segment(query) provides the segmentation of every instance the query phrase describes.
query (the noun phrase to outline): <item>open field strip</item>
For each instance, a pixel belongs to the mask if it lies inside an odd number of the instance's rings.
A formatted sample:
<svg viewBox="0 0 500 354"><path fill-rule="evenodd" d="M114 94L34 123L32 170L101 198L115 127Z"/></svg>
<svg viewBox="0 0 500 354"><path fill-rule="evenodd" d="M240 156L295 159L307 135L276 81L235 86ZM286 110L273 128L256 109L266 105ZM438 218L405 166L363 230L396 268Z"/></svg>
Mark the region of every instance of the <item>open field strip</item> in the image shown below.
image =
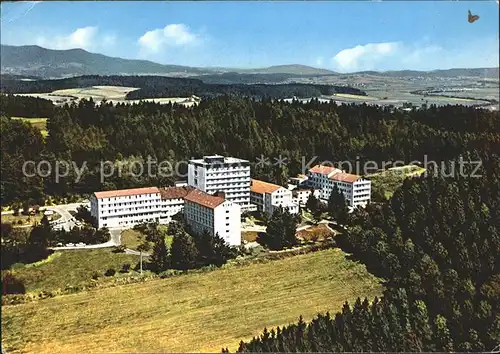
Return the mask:
<svg viewBox="0 0 500 354"><path fill-rule="evenodd" d="M62 296L14 306L3 306L2 311L2 345L10 352L38 353L99 352L203 352L217 352L227 346L234 351L241 339L249 338L261 332L263 328L292 323L302 314L305 320L309 320L319 312L340 310L346 300L353 301L357 296L371 298L382 293L382 288L377 279L366 271L363 265L348 260L340 249L330 249L278 260L235 267L231 266L207 273L194 273L166 279L152 280L144 283L125 285Z"/></svg>
<svg viewBox="0 0 500 354"><path fill-rule="evenodd" d="M139 261L138 256L121 253L113 253L111 249L90 249L88 250L72 250L55 252L46 259L36 263L27 265L20 267L14 267L13 274L22 280L26 288L26 292L49 291L53 291L59 289L63 289L67 286L77 286L89 282L93 274L98 273L101 277L107 269L113 268L118 272L124 264L129 263L133 269Z"/></svg>
<svg viewBox="0 0 500 354"><path fill-rule="evenodd" d="M48 133L46 129L47 119L49 118L37 118L17 117L11 117L12 119L21 120L31 124L32 125L40 130L42 136L47 137Z"/></svg>
<svg viewBox="0 0 500 354"><path fill-rule="evenodd" d="M13 227L26 226L32 226L36 223L40 224L44 215L42 211L41 213L33 215L24 215L20 213L19 215L15 216L11 213L2 214L1 218L1 222L4 223L12 224ZM60 218L61 216L58 212L48 216L49 221L54 221Z"/></svg>
<svg viewBox="0 0 500 354"><path fill-rule="evenodd" d="M480 99L470 99L464 98L452 97L444 95L430 95L426 97L431 97L435 99L440 99L450 101L458 102L475 103L489 103L486 101L484 101Z"/></svg>
<svg viewBox="0 0 500 354"><path fill-rule="evenodd" d="M132 91L138 90L138 88L129 87L107 86L93 86L91 87L83 88L67 89L57 90L52 92L51 95L58 96L74 96L80 99L85 98L87 99L91 97L94 99L110 99L125 100L126 94Z"/></svg>
<svg viewBox="0 0 500 354"><path fill-rule="evenodd" d="M371 96L354 95L352 94L336 93L338 94L334 94L333 97L337 97L350 99L361 100L379 100L379 98Z"/></svg>
<svg viewBox="0 0 500 354"><path fill-rule="evenodd" d="M97 103L103 99L105 99L115 104L122 103L127 103L131 104L138 103L141 101L154 102L162 104L175 103L182 104L188 107L192 106L196 103L192 101L184 102L192 97L173 97L149 98L130 100L125 99L128 93L139 89L140 88L115 86L93 86L91 87L55 90L55 91L48 93L34 93L18 94L24 96L28 96L41 98L53 101L55 103L65 103L82 99L88 99L92 98Z"/></svg>
<svg viewBox="0 0 500 354"><path fill-rule="evenodd" d="M425 168L415 165L407 165L403 166L393 167L383 171L371 174L364 176L372 180L372 186L380 186L383 191L385 198L389 199L393 194L403 183L406 178L416 176L423 174L426 170Z"/></svg>

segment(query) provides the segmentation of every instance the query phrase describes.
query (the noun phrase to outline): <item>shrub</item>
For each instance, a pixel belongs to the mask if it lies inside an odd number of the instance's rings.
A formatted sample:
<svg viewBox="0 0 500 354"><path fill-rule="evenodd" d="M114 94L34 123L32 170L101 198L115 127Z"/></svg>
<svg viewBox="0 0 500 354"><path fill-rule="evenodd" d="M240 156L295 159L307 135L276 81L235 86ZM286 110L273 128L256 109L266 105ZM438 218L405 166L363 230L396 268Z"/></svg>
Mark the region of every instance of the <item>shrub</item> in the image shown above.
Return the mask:
<svg viewBox="0 0 500 354"><path fill-rule="evenodd" d="M1 236L6 238L12 233L13 229L12 224L10 223L3 223L2 221L1 225L0 234Z"/></svg>
<svg viewBox="0 0 500 354"><path fill-rule="evenodd" d="M23 263L17 262L19 263L15 263L11 265L10 269L14 270L23 268L24 266L25 268L25 264Z"/></svg>
<svg viewBox="0 0 500 354"><path fill-rule="evenodd" d="M125 265L124 263L120 272L123 273L128 273L131 267L131 265L127 263Z"/></svg>
<svg viewBox="0 0 500 354"><path fill-rule="evenodd" d="M23 282L19 279L15 277L12 273L8 272L3 275L2 276L2 293L3 295L12 294L24 294L25 292L25 287Z"/></svg>
<svg viewBox="0 0 500 354"><path fill-rule="evenodd" d="M106 271L104 274L106 276L114 276L116 272L115 269L111 268L107 270Z"/></svg>
<svg viewBox="0 0 500 354"><path fill-rule="evenodd" d="M119 245L114 248L113 253L124 253L126 248L125 245Z"/></svg>
<svg viewBox="0 0 500 354"><path fill-rule="evenodd" d="M22 206L23 210L23 215L27 215L29 214L29 210L30 206L29 203L25 202L24 202Z"/></svg>

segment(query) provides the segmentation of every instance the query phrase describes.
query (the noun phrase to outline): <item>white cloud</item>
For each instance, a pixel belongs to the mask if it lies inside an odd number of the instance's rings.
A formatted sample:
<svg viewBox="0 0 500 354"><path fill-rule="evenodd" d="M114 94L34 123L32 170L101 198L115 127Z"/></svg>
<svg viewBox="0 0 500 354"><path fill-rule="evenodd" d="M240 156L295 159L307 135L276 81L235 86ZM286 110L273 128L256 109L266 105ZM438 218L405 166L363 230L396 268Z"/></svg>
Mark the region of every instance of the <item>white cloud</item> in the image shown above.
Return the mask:
<svg viewBox="0 0 500 354"><path fill-rule="evenodd" d="M141 54L146 55L149 53L157 53L169 46L178 47L198 43L201 39L200 35L191 31L189 27L184 24L170 24L161 29L156 29L146 32L139 38L138 43L141 49Z"/></svg>
<svg viewBox="0 0 500 354"><path fill-rule="evenodd" d="M371 43L341 50L331 59L331 67L335 70L342 72L348 72L370 70L402 70L406 69L419 70L427 70L468 67L493 67L498 66L499 54L498 38L483 38L468 44L451 47L444 47L431 42L428 37L423 40L411 43L393 42ZM478 52L483 54L478 56Z"/></svg>
<svg viewBox="0 0 500 354"><path fill-rule="evenodd" d="M400 51L402 46L401 42L385 42L381 43L371 43L363 45L359 45L351 48L345 49L337 53L332 59L335 67L341 71L351 71L370 70L374 69L379 62L392 55Z"/></svg>
<svg viewBox="0 0 500 354"><path fill-rule="evenodd" d="M320 56L316 59L315 64L318 66L322 66L324 63L324 57Z"/></svg>
<svg viewBox="0 0 500 354"><path fill-rule="evenodd" d="M110 46L113 46L116 42L116 37L113 35L101 35L97 26L88 26L86 27L78 28L70 34L64 35L57 35L51 38L49 38L42 36L36 38L36 44L51 49L68 49L79 48L87 50L103 50Z"/></svg>

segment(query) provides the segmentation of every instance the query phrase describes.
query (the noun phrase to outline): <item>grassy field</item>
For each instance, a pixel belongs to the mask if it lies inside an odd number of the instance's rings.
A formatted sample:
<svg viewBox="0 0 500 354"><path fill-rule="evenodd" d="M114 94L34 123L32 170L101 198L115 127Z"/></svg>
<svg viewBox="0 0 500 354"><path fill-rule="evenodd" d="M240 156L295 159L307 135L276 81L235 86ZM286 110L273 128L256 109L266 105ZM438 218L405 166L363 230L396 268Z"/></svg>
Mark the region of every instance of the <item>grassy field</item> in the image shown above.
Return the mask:
<svg viewBox="0 0 500 354"><path fill-rule="evenodd" d="M133 229L129 229L122 232L121 237L121 243L127 248L131 249L136 250L138 246L144 242L145 238L141 233ZM173 237L167 234L167 225L159 225L159 230L164 234L167 247L170 247L173 239ZM149 245L153 246L153 242Z"/></svg>
<svg viewBox="0 0 500 354"><path fill-rule="evenodd" d="M42 135L42 136L46 137L48 134L46 127L47 119L49 118L34 118L16 117L12 117L12 119L22 120L31 124L35 127L39 129Z"/></svg>
<svg viewBox="0 0 500 354"><path fill-rule="evenodd" d="M426 171L424 168L414 165L408 165L404 166L390 168L384 171L368 175L365 177L369 178L374 186L379 185L383 191L386 198L389 199L393 194L397 188L403 184L403 182L406 178L420 175Z"/></svg>
<svg viewBox="0 0 500 354"><path fill-rule="evenodd" d="M120 103L136 103L141 100L125 100L127 94L138 89L133 87L107 86L93 86L91 87L80 88L62 89L47 93L34 93L18 94L25 96L37 97L50 100L55 104L61 104L73 102L76 102L81 99L88 99L92 98L97 104L104 99L115 104ZM161 104L174 103L178 103L187 106L191 106L195 104L194 102L184 102L188 97L166 97L164 98L147 98L142 100L147 101L156 102Z"/></svg>
<svg viewBox="0 0 500 354"><path fill-rule="evenodd" d="M346 260L344 253L338 249L331 249L264 263L255 263L245 266L229 267L207 273L189 274L166 279L152 280L144 283L125 285L62 296L30 303L2 307L2 344L9 352L40 353L115 352L219 352L224 346L234 351L241 339L248 339L260 333L265 326L270 327L292 323L302 314L305 320L310 320L319 312L340 310L346 300L352 301L357 297L381 295L382 287L376 279L368 273L363 265Z"/></svg>
<svg viewBox="0 0 500 354"><path fill-rule="evenodd" d="M104 99L111 100L124 100L126 95L131 92L139 89L132 87L108 86L94 86L92 87L56 90L50 94L54 96L70 97L72 96L80 99L83 98L87 99L91 98L95 101Z"/></svg>
<svg viewBox="0 0 500 354"><path fill-rule="evenodd" d="M43 212L35 215L23 215L20 213L17 217L12 214L5 214L1 216L1 223L13 223L14 227L22 226L33 225L40 222L43 217ZM57 212L52 215L48 216L49 221L59 219L61 216ZM19 220L21 220L22 224L19 224Z"/></svg>
<svg viewBox="0 0 500 354"><path fill-rule="evenodd" d="M34 264L26 265L20 268L16 267L13 271L14 274L23 280L27 292L46 291L50 291L58 289L63 289L67 286L76 286L88 282L96 271L102 276L107 269L113 268L118 272L125 263L131 264L132 269L139 262L139 258L134 255L129 255L122 253L114 253L109 249L79 250L58 251L52 254L48 259Z"/></svg>
<svg viewBox="0 0 500 354"><path fill-rule="evenodd" d="M349 94L338 93L333 95L334 97L338 97L342 98L360 100L378 100L378 97L366 96L359 95Z"/></svg>

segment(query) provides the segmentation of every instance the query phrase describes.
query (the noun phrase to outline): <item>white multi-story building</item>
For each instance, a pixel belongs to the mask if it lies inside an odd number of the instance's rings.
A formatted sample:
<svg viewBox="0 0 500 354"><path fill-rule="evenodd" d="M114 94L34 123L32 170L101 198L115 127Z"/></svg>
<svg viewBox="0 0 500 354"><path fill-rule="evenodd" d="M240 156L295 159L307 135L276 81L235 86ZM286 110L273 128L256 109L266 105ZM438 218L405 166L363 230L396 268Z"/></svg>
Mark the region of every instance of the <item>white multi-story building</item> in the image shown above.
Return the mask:
<svg viewBox="0 0 500 354"><path fill-rule="evenodd" d="M200 233L207 229L211 234L217 233L231 245L241 245L241 207L237 204L224 199L224 192L219 192L215 195L211 195L191 187L186 187L178 187L156 188L156 187L96 192L90 197L91 215L97 220L98 228L106 227L111 228L130 228L140 223L157 222L163 224L169 223L175 214L183 212L187 222L195 232Z"/></svg>
<svg viewBox="0 0 500 354"><path fill-rule="evenodd" d="M305 175L300 174L295 177L290 177L289 180L289 184L288 189L292 190L295 188L303 185L306 184L308 177Z"/></svg>
<svg viewBox="0 0 500 354"><path fill-rule="evenodd" d="M160 190L155 187L149 187L147 188L137 188L133 189L96 192L90 197L91 214L96 220L99 228L106 227L116 227L133 226L139 223L160 221L162 210L162 202Z"/></svg>
<svg viewBox="0 0 500 354"><path fill-rule="evenodd" d="M371 181L363 178L360 176L346 173L334 167L322 165L316 165L308 171L308 178L307 182L308 186L320 190L320 198L327 201L335 184L343 194L350 207L365 206L371 199Z"/></svg>
<svg viewBox="0 0 500 354"><path fill-rule="evenodd" d="M326 197L325 188L326 187L331 184L331 180L328 179L336 173L343 172L336 168L330 166L320 165L316 165L308 171L306 185L315 189L320 190L320 199L329 199Z"/></svg>
<svg viewBox="0 0 500 354"><path fill-rule="evenodd" d="M208 194L200 190L194 189L184 197L184 215L187 223L195 233L201 233L208 230L212 235L217 234L226 241L229 245L236 246L241 245L241 207L237 204L225 199L223 192L219 192L215 195Z"/></svg>
<svg viewBox="0 0 500 354"><path fill-rule="evenodd" d="M182 211L184 206L184 197L195 188L187 186L183 186L181 187L172 187L160 188L161 199L161 203L160 224L168 224L173 216Z"/></svg>
<svg viewBox="0 0 500 354"><path fill-rule="evenodd" d="M188 168L188 185L210 194L220 191L225 192L225 198L241 206L242 210L248 210L252 208L250 204L250 165L249 161L231 157L226 157L217 155L205 156L201 159L194 159L189 161Z"/></svg>
<svg viewBox="0 0 500 354"><path fill-rule="evenodd" d="M292 190L292 199L295 203L299 204L300 207L305 207L311 193L318 199L320 198L320 190L306 187L298 186Z"/></svg>
<svg viewBox="0 0 500 354"><path fill-rule="evenodd" d="M257 206L257 209L270 215L274 212L275 208L280 206L288 210L291 214L295 214L299 212L299 205L292 200L292 192L284 187L274 184L254 179L251 179L251 203Z"/></svg>

